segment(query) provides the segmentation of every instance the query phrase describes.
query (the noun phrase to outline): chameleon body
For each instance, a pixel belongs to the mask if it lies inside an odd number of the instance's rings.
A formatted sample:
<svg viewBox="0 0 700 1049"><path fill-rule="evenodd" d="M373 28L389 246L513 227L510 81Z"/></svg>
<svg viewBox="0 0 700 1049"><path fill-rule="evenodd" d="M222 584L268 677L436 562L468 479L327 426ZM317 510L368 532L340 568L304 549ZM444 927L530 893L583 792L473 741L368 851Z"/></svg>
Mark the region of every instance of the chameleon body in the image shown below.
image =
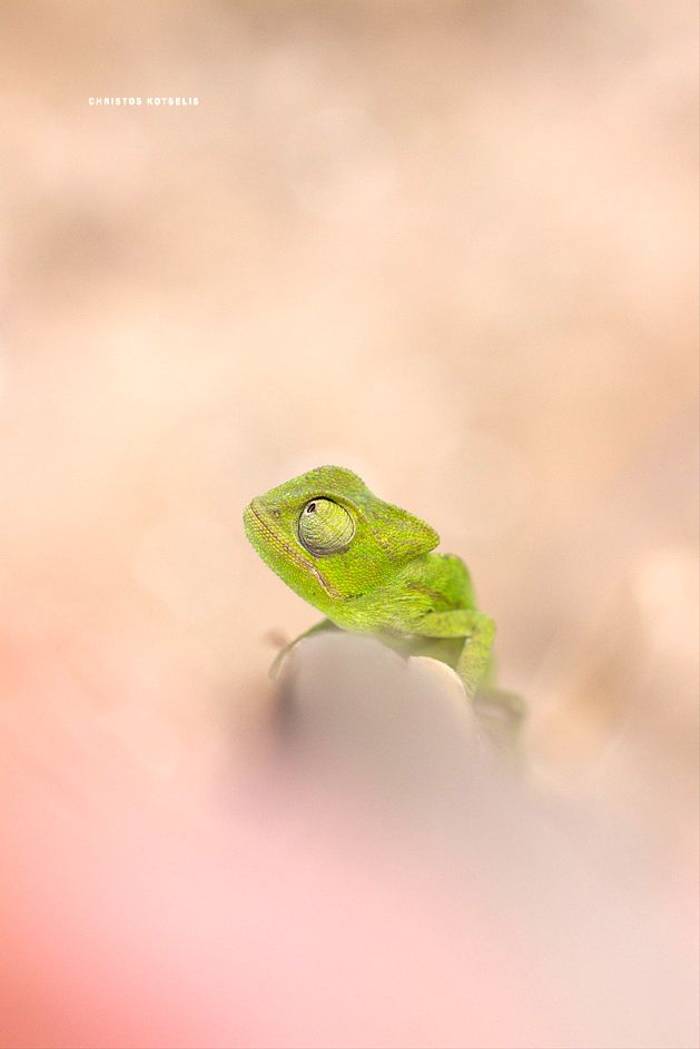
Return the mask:
<svg viewBox="0 0 700 1049"><path fill-rule="evenodd" d="M467 696L473 700L481 686L488 687L495 629L493 620L478 609L469 572L463 561L455 555L434 552L440 538L432 527L414 515L375 496L355 473L338 466L322 466L284 483L253 499L243 512L246 535L262 559L296 593L324 614L325 619L301 636L332 628L374 635L405 654L431 655L453 666L462 680ZM519 701L507 693L494 693L509 712L519 716Z"/></svg>

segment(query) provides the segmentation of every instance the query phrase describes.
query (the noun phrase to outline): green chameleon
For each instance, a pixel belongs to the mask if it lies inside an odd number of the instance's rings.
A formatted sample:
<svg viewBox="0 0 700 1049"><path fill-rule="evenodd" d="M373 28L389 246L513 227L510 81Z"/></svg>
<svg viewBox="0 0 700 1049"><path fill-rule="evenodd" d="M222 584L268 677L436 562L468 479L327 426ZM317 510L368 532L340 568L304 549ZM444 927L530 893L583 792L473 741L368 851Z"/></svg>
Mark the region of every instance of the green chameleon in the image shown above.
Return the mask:
<svg viewBox="0 0 700 1049"><path fill-rule="evenodd" d="M468 699L474 701L477 712L499 719L513 729L523 714L523 702L515 695L497 690L491 684L495 623L476 607L475 594L466 564L456 555L433 552L440 539L434 529L411 513L377 498L356 474L342 467L322 466L284 483L251 501L243 515L246 535L262 559L293 590L327 617L281 651L272 667L276 670L285 654L305 636L335 628L373 635L403 655L428 655L453 666L463 683Z"/></svg>

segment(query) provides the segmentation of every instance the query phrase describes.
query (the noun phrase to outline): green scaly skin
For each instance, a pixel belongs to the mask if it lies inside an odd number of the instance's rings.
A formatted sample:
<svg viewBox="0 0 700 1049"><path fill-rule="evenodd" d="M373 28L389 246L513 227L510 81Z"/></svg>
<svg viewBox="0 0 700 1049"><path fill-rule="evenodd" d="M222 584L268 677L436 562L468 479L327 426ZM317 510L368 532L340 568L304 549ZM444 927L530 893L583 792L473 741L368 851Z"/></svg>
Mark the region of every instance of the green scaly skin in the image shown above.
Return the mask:
<svg viewBox="0 0 700 1049"><path fill-rule="evenodd" d="M518 721L523 709L518 697L495 691L489 684L495 628L493 620L478 610L468 568L457 555L433 553L440 536L427 524L407 511L376 498L357 475L339 466L321 466L280 485L251 501L243 515L246 535L262 559L296 593L324 614L326 618L302 636L333 628L373 635L405 655L428 654L453 666L462 681L468 698L479 708L495 708L511 723ZM276 666L300 637L275 660Z"/></svg>

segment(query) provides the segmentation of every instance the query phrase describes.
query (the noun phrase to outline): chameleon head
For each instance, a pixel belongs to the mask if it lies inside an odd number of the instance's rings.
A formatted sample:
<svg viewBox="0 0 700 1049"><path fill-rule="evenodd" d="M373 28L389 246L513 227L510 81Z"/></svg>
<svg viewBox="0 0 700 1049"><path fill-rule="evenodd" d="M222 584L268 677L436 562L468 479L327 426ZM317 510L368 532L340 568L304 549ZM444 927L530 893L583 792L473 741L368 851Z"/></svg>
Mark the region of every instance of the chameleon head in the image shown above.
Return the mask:
<svg viewBox="0 0 700 1049"><path fill-rule="evenodd" d="M262 496L253 499L244 512L244 524L247 536L261 557L286 583L306 600L327 614L343 602L370 592L393 578L398 567L433 548L439 541L434 530L414 516L377 498L357 475L341 467L326 466L317 468L272 489Z"/></svg>

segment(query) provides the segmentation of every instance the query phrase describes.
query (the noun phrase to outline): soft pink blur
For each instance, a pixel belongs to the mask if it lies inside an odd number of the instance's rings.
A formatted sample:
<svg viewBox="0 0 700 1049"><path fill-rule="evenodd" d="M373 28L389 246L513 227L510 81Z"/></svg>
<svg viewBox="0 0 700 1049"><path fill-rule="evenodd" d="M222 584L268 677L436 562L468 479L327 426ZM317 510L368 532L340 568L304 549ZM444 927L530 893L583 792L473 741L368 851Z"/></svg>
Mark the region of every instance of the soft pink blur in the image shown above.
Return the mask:
<svg viewBox="0 0 700 1049"><path fill-rule="evenodd" d="M0 608L0 1044L18 1046L621 1046L697 1044L697 457L697 7L689 2L306 4L6 0L1 9L0 458L3 497ZM251 495L323 461L354 467L378 493L425 516L472 567L483 607L496 617L502 681L528 696L527 775L521 784L493 767L396 695L449 704L443 684L396 681L381 663L369 679L353 679L354 650L304 665L308 713L327 749L319 763L273 732L269 633L296 635L316 617L264 567L244 541L239 514ZM198 95L198 108L92 108L89 95Z"/></svg>

